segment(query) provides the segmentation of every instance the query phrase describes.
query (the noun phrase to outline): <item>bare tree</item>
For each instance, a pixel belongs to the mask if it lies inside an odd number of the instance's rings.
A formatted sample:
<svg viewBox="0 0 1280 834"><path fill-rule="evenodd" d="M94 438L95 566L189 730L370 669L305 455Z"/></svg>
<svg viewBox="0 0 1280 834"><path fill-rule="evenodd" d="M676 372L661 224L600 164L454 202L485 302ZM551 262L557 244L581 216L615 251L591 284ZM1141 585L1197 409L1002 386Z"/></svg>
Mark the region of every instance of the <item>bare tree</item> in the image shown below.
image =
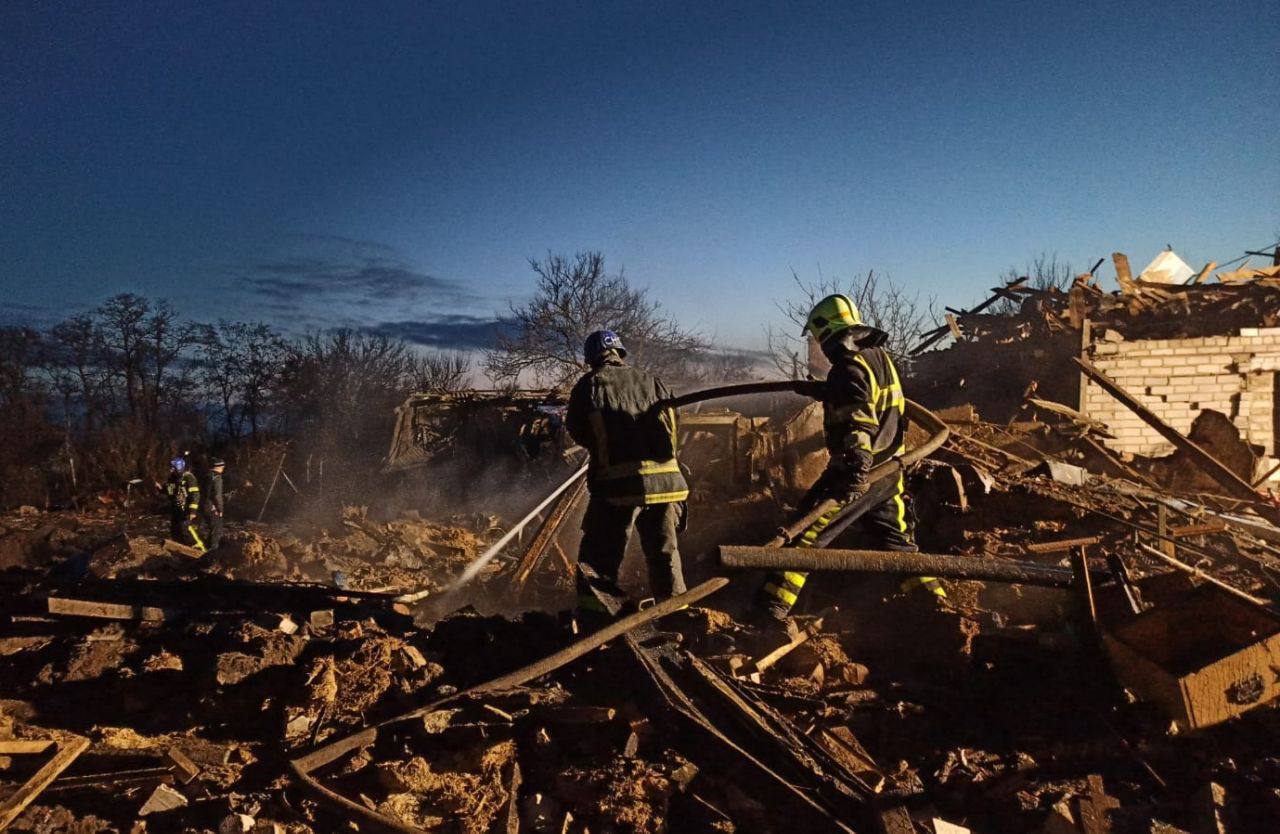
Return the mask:
<svg viewBox="0 0 1280 834"><path fill-rule="evenodd" d="M92 314L80 313L60 322L50 330L46 342L45 368L54 386L62 396L64 412L70 413L77 401L82 414L85 434L92 434L110 412L112 370L107 359L102 329Z"/></svg>
<svg viewBox="0 0 1280 834"><path fill-rule="evenodd" d="M101 332L104 351L113 373L119 376L123 384L125 400L129 415L135 419L140 417L143 411L144 399L142 391L145 377L144 366L145 336L143 323L152 308L148 299L129 293L122 293L109 299L93 313Z"/></svg>
<svg viewBox="0 0 1280 834"><path fill-rule="evenodd" d="M499 383L519 381L523 376L556 387L567 385L584 370L581 350L586 337L595 330L611 329L621 335L633 361L670 381L696 377L691 363L709 347L707 341L663 314L659 304L648 297L647 290L632 287L622 272L607 274L603 253L588 250L569 257L549 253L543 260L529 260L538 280L533 298L524 306L511 305L511 324L507 333L499 335L497 347L485 353L485 368Z"/></svg>
<svg viewBox="0 0 1280 834"><path fill-rule="evenodd" d="M456 352L433 351L411 357L410 374L414 391L420 392L441 393L461 390L465 386L471 366L470 358L463 354Z"/></svg>
<svg viewBox="0 0 1280 834"><path fill-rule="evenodd" d="M766 330L768 350L774 365L783 375L793 378L803 377L808 367L808 341L802 333L809 313L819 300L829 295L838 293L846 295L855 303L865 322L889 334L886 348L902 366L910 363L909 351L920 333L932 327L936 319L935 300L932 296L922 301L919 293L910 294L887 277L870 270L863 276L856 276L846 282L836 277L828 279L820 276L817 282L805 282L793 270L792 277L798 291L793 297L776 303L788 323L786 331L770 327Z"/></svg>
<svg viewBox="0 0 1280 834"><path fill-rule="evenodd" d="M200 328L196 325L180 321L166 300L160 300L152 306L150 314L139 323L142 336L143 386L146 395L144 419L148 426L155 427L159 424L162 403L176 404L168 386L170 373L175 369L175 362L187 348L195 344Z"/></svg>
<svg viewBox="0 0 1280 834"><path fill-rule="evenodd" d="M1042 252L1025 265L1022 270L1012 266L1000 276L1001 283L1008 283L1025 276L1028 280L1025 286L1032 289L1065 291L1071 286L1077 274L1069 261L1059 261L1057 253L1051 255ZM1002 299L989 309L992 314L1001 315L1012 315L1019 312L1020 304L1006 297Z"/></svg>
<svg viewBox="0 0 1280 834"><path fill-rule="evenodd" d="M223 411L224 423L228 436L233 439L240 437L247 420L250 436L256 439L273 389L280 376L287 354L285 342L278 333L264 323L229 322L223 320L216 326L202 326L199 342L200 352L200 375L210 393L217 398Z"/></svg>
<svg viewBox="0 0 1280 834"><path fill-rule="evenodd" d="M200 376L209 394L216 398L223 413L224 427L228 437L234 440L240 437L243 421L243 411L239 404L240 370L244 362L243 341L237 338L236 323L220 321L218 325L203 325L199 340L199 354Z"/></svg>

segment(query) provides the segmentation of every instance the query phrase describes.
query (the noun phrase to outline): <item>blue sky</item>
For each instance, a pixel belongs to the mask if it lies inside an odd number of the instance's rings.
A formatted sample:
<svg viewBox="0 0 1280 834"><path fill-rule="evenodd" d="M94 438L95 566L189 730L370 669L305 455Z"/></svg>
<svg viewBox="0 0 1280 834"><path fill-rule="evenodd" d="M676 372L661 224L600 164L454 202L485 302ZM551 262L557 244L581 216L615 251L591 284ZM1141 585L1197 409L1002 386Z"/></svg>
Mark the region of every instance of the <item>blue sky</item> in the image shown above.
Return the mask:
<svg viewBox="0 0 1280 834"><path fill-rule="evenodd" d="M353 323L437 344L472 344L488 322L531 290L530 255L598 248L681 319L728 345L757 347L794 270L808 277L875 269L948 305L977 301L1000 273L1047 250L1083 269L1118 248L1139 268L1168 243L1196 268L1280 237L1280 153L1274 115L1280 102L1280 54L1270 42L1280 20L1276 3L722 4L693 3L123 2L113 4L8 0L0 8L0 271L7 318L47 319L124 289L167 298L189 316L263 318L292 327Z"/></svg>

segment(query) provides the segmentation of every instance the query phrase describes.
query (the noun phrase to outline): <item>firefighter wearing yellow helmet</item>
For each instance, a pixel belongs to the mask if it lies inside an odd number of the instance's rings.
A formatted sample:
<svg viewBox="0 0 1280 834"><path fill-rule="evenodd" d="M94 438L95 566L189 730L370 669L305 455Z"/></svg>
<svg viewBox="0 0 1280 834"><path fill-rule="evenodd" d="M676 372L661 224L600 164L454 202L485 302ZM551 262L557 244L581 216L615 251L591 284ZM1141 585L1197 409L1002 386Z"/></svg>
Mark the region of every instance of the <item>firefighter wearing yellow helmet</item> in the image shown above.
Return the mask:
<svg viewBox="0 0 1280 834"><path fill-rule="evenodd" d="M890 355L883 347L888 337L885 332L865 324L854 302L845 295L836 294L822 299L812 308L803 332L813 337L832 364L823 396L825 441L831 458L827 468L802 500L799 511L802 515L829 498L840 505L817 520L797 541L796 547L809 547L842 509L868 492L867 475L871 468L904 452L905 400L898 372ZM892 494L861 517L862 546L873 549L915 552L914 519L901 475ZM807 573L788 571L770 574L759 599L768 619L786 620L805 584ZM909 581L942 596L946 594L936 579L924 577Z"/></svg>

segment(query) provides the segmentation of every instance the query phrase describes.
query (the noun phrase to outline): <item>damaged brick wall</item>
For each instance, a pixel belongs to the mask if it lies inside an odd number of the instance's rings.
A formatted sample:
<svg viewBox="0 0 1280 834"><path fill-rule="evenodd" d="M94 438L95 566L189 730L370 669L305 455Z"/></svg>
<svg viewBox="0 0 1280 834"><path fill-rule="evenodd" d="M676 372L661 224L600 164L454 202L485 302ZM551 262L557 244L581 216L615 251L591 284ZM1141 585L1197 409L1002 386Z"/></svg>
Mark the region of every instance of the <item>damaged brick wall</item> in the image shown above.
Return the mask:
<svg viewBox="0 0 1280 834"><path fill-rule="evenodd" d="M1276 465L1275 376L1280 370L1280 328L1241 328L1239 335L1173 339L1126 340L1112 329L1100 334L1088 350L1092 362L1178 431L1188 433L1195 417L1204 409L1216 410L1228 416L1247 441L1263 448L1265 456L1260 464L1264 472ZM1124 406L1095 384L1086 384L1081 399L1081 411L1108 425L1116 439L1107 444L1118 451L1146 455L1159 455L1171 452L1171 445Z"/></svg>

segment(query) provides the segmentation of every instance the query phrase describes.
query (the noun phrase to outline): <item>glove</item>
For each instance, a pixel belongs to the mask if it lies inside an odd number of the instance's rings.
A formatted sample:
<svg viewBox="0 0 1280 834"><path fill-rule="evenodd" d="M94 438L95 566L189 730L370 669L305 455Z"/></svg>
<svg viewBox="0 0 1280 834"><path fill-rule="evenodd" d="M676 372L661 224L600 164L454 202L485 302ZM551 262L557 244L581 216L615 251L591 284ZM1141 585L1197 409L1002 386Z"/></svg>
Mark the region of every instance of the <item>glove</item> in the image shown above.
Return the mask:
<svg viewBox="0 0 1280 834"><path fill-rule="evenodd" d="M846 505L865 495L868 489L867 475L872 467L873 458L870 452L864 449L851 449L835 461L832 468L838 472L839 476L832 479L829 497Z"/></svg>

